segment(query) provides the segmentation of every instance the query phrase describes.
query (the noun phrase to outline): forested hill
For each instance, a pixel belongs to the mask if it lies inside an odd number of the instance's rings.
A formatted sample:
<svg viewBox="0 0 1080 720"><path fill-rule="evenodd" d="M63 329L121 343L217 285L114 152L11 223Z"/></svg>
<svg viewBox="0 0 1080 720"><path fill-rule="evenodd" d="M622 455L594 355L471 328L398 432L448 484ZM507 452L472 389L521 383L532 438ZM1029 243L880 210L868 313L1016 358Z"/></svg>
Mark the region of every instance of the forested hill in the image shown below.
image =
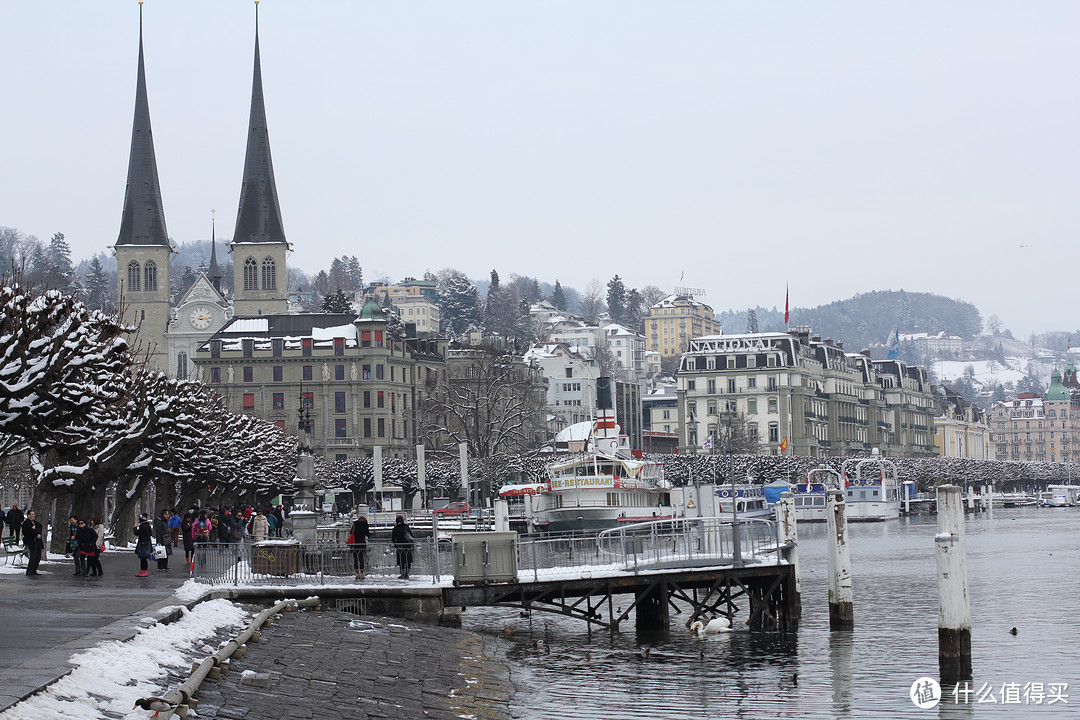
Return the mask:
<svg viewBox="0 0 1080 720"><path fill-rule="evenodd" d="M854 351L879 343L887 343L895 329L905 332L945 333L970 338L980 335L982 328L982 320L978 309L970 303L933 294L890 290L858 294L851 298L812 308L792 307L789 326L810 325L814 333L843 341L847 350ZM717 317L725 334L744 333L748 328L748 309L718 312ZM784 331L783 309L754 308L759 331Z"/></svg>

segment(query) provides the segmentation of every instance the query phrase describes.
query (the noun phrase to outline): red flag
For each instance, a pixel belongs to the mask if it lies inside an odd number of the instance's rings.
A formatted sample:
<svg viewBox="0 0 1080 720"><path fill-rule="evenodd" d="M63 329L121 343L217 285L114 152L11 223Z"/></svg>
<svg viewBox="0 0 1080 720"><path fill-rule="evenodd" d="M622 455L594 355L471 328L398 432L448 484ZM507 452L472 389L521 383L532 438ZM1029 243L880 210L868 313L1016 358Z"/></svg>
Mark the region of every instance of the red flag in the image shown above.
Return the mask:
<svg viewBox="0 0 1080 720"><path fill-rule="evenodd" d="M785 301L785 312L784 317L785 325L789 324L789 289L786 284Z"/></svg>

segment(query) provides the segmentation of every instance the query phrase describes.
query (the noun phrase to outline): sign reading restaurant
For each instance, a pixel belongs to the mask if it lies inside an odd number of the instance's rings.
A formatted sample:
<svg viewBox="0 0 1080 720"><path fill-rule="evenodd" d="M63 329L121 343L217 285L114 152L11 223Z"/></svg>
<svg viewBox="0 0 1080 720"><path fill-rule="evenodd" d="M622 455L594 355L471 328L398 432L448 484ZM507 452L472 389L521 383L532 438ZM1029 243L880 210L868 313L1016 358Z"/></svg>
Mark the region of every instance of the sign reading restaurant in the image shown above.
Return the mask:
<svg viewBox="0 0 1080 720"><path fill-rule="evenodd" d="M623 477L602 476L588 476L557 478L552 478L550 482L551 490L567 490L579 488L602 488L625 489L641 489L646 487L645 483L639 480Z"/></svg>

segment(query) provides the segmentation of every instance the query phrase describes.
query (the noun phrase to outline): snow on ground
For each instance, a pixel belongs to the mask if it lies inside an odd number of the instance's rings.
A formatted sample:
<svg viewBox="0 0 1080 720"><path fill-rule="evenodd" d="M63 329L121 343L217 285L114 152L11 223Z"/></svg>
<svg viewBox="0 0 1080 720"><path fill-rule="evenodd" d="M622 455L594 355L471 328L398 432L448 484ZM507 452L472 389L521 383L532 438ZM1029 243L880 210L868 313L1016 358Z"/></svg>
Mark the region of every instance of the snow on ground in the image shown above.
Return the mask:
<svg viewBox="0 0 1080 720"><path fill-rule="evenodd" d="M40 574L48 574L53 568L49 566L66 565L69 572L71 567L71 560L62 555L54 554L47 559L43 552L43 557L39 567ZM20 561L21 564L17 566L14 563L15 557L0 559L0 574L26 574L26 564L24 559Z"/></svg>
<svg viewBox="0 0 1080 720"><path fill-rule="evenodd" d="M1003 385L1008 382L1017 383L1026 376L1026 371L1017 368L1026 368L1026 360L1019 358L1007 358L1009 366L1003 366L1001 362L988 360L968 361L933 361L933 368L941 382L948 384L962 378L968 366L972 366L975 374L973 379L976 384L983 386L996 382Z"/></svg>
<svg viewBox="0 0 1080 720"><path fill-rule="evenodd" d="M147 710L133 709L136 699L163 695L169 688L168 673L170 669L186 676L192 660L207 656L204 646L220 632L229 631L244 625L249 619L248 613L224 599L200 603L192 611L183 610L183 617L171 624L156 624L139 630L137 635L128 642L111 641L72 656L70 660L76 667L72 672L43 691L1 713L0 720L108 720L112 718L146 718Z"/></svg>

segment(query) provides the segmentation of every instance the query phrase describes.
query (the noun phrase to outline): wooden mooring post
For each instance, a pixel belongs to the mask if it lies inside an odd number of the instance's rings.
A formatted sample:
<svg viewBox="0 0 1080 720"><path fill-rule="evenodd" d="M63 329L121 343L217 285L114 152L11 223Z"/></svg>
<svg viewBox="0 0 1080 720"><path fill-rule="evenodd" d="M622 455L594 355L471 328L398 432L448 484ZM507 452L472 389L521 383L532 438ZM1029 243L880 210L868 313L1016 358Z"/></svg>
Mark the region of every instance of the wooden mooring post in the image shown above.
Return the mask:
<svg viewBox="0 0 1080 720"><path fill-rule="evenodd" d="M794 597L790 599L789 612L796 620L801 616L801 587L798 545L797 523L793 495L789 492L782 492L776 507L777 529L777 538L780 549L781 557L792 565L794 570Z"/></svg>
<svg viewBox="0 0 1080 720"><path fill-rule="evenodd" d="M830 631L853 630L853 596L846 516L846 505L842 491L833 489L828 491L826 514L829 543L828 556Z"/></svg>
<svg viewBox="0 0 1080 720"><path fill-rule="evenodd" d="M971 651L971 614L967 580L964 507L960 487L945 485L937 489L938 521L938 533L935 539L936 548L939 604L939 669L942 685L953 685L972 678Z"/></svg>

